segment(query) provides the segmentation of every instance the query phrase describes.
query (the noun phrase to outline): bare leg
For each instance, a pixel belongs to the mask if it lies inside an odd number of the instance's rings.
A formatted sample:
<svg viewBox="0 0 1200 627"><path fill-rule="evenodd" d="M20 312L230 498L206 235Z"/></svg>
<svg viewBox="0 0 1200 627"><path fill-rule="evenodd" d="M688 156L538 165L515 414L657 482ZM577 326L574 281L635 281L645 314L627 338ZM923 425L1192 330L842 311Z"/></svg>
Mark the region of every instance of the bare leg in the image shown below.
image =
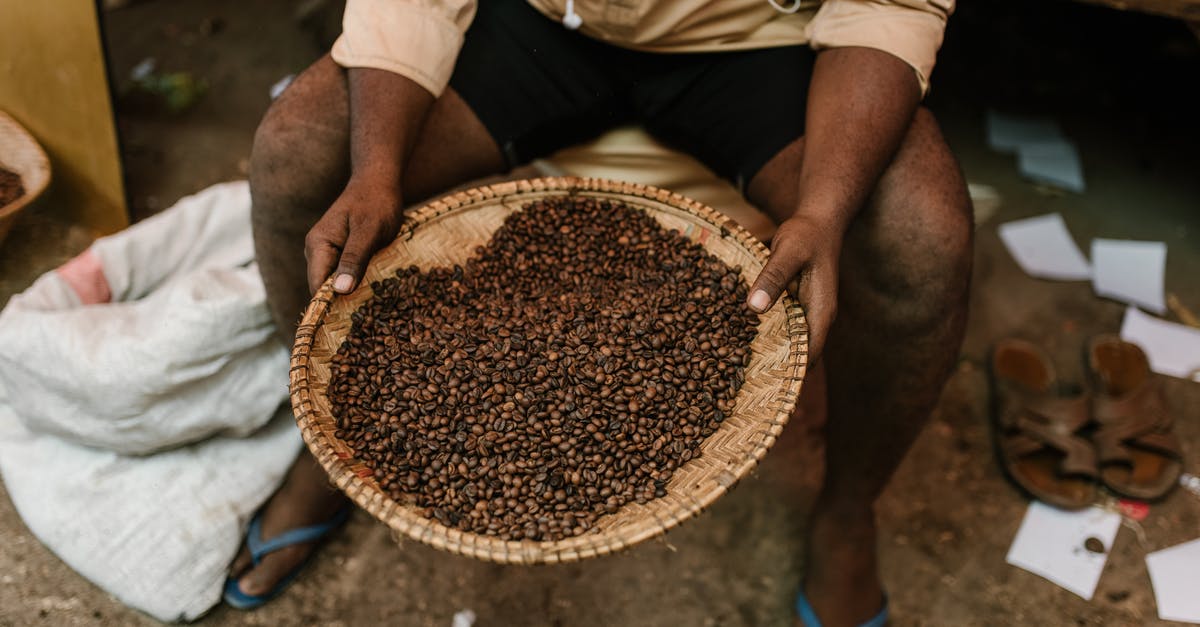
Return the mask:
<svg viewBox="0 0 1200 627"><path fill-rule="evenodd" d="M822 359L827 381L826 476L810 521L804 580L805 592L825 626L856 625L875 615L884 599L877 571L874 503L926 421L955 362L964 331L972 246L971 204L962 176L930 112L920 109L900 149L868 203L847 233L841 262L838 313ZM750 198L778 218L789 215L798 196L796 181L803 153L803 138L783 150L759 172L749 187Z"/></svg>
<svg viewBox="0 0 1200 627"><path fill-rule="evenodd" d="M349 175L349 112L345 72L326 56L300 75L268 111L255 136L250 173L256 252L271 307L282 339L290 347L298 319L309 300L303 251L305 235L341 191ZM411 203L472 179L500 171L504 167L500 151L483 126L458 95L449 89L434 105L412 155L401 187ZM282 486L263 508L263 537L268 539L288 529L327 521L344 502L345 498L329 485L326 473L306 450L299 455ZM309 543L274 552L254 567L245 548L230 568L244 594L263 595L315 548Z"/></svg>

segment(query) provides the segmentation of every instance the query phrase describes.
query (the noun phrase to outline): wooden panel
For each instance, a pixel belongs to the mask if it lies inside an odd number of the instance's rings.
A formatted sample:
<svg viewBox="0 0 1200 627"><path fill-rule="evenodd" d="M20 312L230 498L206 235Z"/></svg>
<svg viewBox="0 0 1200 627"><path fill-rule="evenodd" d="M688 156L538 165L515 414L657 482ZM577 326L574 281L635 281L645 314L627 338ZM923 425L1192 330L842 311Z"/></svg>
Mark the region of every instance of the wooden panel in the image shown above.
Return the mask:
<svg viewBox="0 0 1200 627"><path fill-rule="evenodd" d="M0 20L0 106L34 135L49 154L53 173L51 186L41 206L51 206L73 220L89 225L98 234L112 233L128 224L117 141L95 0L55 0L48 2L4 0Z"/></svg>

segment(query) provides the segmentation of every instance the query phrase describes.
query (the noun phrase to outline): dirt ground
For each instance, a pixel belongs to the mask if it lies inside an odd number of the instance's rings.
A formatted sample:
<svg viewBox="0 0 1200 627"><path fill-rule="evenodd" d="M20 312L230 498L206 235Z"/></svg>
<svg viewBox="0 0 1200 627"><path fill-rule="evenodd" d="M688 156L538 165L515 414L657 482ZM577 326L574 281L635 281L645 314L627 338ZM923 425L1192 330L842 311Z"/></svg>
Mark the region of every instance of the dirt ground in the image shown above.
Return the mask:
<svg viewBox="0 0 1200 627"><path fill-rule="evenodd" d="M879 503L882 570L896 625L1158 625L1144 554L1200 536L1200 499L1180 490L1152 508L1140 529L1121 529L1093 601L1083 599L1003 561L1028 503L1003 479L994 460L985 411L986 383L981 366L986 347L997 338L1016 335L1038 341L1052 352L1062 373L1078 378L1080 344L1092 334L1118 330L1124 306L1094 297L1089 284L1038 281L1023 275L999 242L995 225L1008 220L1058 211L1082 246L1095 236L1165 241L1169 245L1167 287L1195 312L1200 309L1200 133L1198 96L1189 88L1200 74L1200 47L1182 23L1069 3L1026 1L965 3L953 20L928 104L939 117L970 181L995 188L1002 200L995 214L978 225L971 320L960 363L932 419ZM801 425L792 425L757 473L698 519L626 553L565 566L509 568L451 556L408 541L398 547L385 528L360 511L284 596L252 614L219 606L200 622L215 625L448 625L454 612L470 607L481 625L788 625L799 571L803 522L820 475L820 452ZM267 105L270 84L312 62L328 40L328 19L295 20L293 0L155 0L107 14L107 35L115 83L123 88L135 63L153 56L162 70L187 70L207 81L209 92L188 112L170 116L119 98L121 136L133 214L142 218L211 183L244 177L254 126ZM0 497L0 625L124 625L156 622L120 604L69 569L29 533L6 497ZM984 144L983 117L987 108L1055 116L1081 150L1089 187L1085 194L1050 193L1020 179L1012 156L990 152ZM87 232L65 222L52 206L25 214L0 250L0 303L89 244ZM1191 472L1200 474L1200 385L1172 378L1166 385Z"/></svg>

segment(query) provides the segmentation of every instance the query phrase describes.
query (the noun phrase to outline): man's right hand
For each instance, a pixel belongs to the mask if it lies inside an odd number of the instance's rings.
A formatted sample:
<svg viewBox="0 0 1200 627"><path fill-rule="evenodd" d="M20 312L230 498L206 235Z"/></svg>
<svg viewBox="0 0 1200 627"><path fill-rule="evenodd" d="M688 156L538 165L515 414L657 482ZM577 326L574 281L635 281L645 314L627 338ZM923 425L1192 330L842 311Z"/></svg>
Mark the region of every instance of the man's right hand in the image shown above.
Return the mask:
<svg viewBox="0 0 1200 627"><path fill-rule="evenodd" d="M315 293L330 275L334 275L334 291L344 294L353 291L361 279L371 256L394 238L403 220L403 204L396 183L376 183L352 177L343 192L306 236L305 243L308 282L311 292Z"/></svg>
<svg viewBox="0 0 1200 627"><path fill-rule="evenodd" d="M314 294L332 273L335 292L345 294L354 290L362 278L367 264L374 252L394 238L403 220L403 204L400 186L407 157L434 99L431 93L408 78L388 71L368 68L352 68L347 71L349 84L351 131L351 177L343 192L306 236L305 251L309 287Z"/></svg>

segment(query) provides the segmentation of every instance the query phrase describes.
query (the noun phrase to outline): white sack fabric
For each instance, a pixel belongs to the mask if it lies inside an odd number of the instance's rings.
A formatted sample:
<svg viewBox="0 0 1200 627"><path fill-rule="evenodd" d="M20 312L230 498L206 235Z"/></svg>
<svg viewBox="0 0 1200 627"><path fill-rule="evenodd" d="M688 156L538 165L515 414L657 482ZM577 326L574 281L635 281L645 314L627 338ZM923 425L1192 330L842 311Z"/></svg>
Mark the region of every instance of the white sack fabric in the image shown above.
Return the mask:
<svg viewBox="0 0 1200 627"><path fill-rule="evenodd" d="M248 438L213 438L200 443L146 457L133 457L68 443L56 437L32 433L19 422L0 395L0 475L21 518L37 538L76 571L124 603L163 621L187 621L200 617L219 602L227 569L240 547L249 518L278 486L302 444L289 408L281 408L279 417Z"/></svg>
<svg viewBox="0 0 1200 627"><path fill-rule="evenodd" d="M227 567L240 546L246 521L278 484L302 444L287 407L288 351L276 338L253 256L247 184L240 182L213 186L118 234L99 240L76 260L42 277L0 312L0 472L16 508L32 532L70 566L124 602L163 620L191 620L218 603Z"/></svg>
<svg viewBox="0 0 1200 627"><path fill-rule="evenodd" d="M129 454L143 454L195 441L219 433L244 436L266 423L286 396L288 351L271 337L274 331L258 269L253 264L248 187L244 182L214 186L118 234L98 240L89 251L111 292L112 302L84 306L59 272L47 273L24 293L14 297L0 315L0 371L11 408L32 431L53 434L77 443Z"/></svg>

